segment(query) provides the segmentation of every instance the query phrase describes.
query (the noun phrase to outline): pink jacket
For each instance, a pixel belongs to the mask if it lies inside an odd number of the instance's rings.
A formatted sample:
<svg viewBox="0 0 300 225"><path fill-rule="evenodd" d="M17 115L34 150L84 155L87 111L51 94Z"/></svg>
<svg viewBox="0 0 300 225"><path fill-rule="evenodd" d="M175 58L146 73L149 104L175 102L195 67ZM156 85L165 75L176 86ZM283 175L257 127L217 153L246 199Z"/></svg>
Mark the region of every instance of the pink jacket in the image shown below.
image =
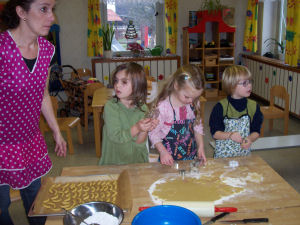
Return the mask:
<svg viewBox="0 0 300 225"><path fill-rule="evenodd" d="M157 127L149 133L149 138L152 144L152 149L156 143L162 142L162 140L166 137L169 132L174 121L174 116L173 109L169 101L169 98L166 98L166 99L160 102L158 106L159 111L159 115L158 120L160 121ZM194 113L192 110L190 105L185 105L187 106L179 107L174 107L175 112L176 116L176 120L194 119L195 117ZM194 131L198 133L203 135L203 124L201 120L198 125L194 126Z"/></svg>

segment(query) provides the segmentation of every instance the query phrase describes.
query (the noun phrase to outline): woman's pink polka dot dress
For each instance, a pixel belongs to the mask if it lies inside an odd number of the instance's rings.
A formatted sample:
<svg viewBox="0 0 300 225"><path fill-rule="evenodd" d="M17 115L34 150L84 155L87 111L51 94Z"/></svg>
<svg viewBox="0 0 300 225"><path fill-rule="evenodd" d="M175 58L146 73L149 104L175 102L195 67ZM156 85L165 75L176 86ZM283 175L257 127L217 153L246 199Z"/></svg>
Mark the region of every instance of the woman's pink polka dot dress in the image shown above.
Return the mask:
<svg viewBox="0 0 300 225"><path fill-rule="evenodd" d="M54 53L54 46L44 38L38 37L39 50L36 62L31 73L29 70L9 32L0 33L0 185L9 185L13 188L20 189L27 187L34 180L44 175L51 169L52 165L47 152L47 147L39 129L39 122L42 102L48 74L48 68L52 57Z"/></svg>

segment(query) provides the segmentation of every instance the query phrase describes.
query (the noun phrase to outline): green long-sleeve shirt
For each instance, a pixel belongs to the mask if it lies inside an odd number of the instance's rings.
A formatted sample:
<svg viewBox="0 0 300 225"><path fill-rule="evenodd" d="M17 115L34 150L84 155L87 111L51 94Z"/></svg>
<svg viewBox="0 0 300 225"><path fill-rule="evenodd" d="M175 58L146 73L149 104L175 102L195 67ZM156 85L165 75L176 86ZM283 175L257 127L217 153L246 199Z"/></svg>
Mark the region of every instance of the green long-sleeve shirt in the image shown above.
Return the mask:
<svg viewBox="0 0 300 225"><path fill-rule="evenodd" d="M144 117L146 111L148 110L146 104L141 107L143 111L136 107L132 108L128 108L123 105L119 100L117 103L116 99L111 99L105 104L104 111L104 123L102 141L102 154L101 158L99 162L100 165L117 164L124 164L141 163L148 162L148 151L146 145L146 141L140 144L135 143L136 137L131 137L131 127Z"/></svg>

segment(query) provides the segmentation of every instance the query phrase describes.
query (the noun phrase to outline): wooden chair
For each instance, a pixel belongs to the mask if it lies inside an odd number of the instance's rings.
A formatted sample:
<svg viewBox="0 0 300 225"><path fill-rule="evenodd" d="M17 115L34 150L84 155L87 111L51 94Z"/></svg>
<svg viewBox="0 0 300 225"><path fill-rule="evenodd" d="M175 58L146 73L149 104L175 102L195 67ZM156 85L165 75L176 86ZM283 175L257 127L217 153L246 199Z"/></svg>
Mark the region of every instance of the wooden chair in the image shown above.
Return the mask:
<svg viewBox="0 0 300 225"><path fill-rule="evenodd" d="M289 95L285 88L286 87L275 85L277 86L273 86L270 90L270 104L271 105L267 106L260 107L262 114L263 112L264 119L261 130L261 136L262 138L264 136L264 132L265 120L269 118L269 129L272 130L273 126L273 119L283 118L284 120L284 135L287 135L288 133L289 110ZM284 100L285 105L284 109L282 109L278 107L274 104L275 97L277 97Z"/></svg>
<svg viewBox="0 0 300 225"><path fill-rule="evenodd" d="M55 116L57 120L57 122L61 131L65 131L67 135L67 142L70 154L74 154L73 141L72 143L71 128L72 128L76 126L77 130L78 140L80 144L83 144L82 132L81 128L80 119L79 117L65 117L57 118L58 102L56 98L57 97L51 96L51 100ZM51 130L48 125L44 118L43 119L41 115L40 124L40 129L42 134L44 135L44 133Z"/></svg>
<svg viewBox="0 0 300 225"><path fill-rule="evenodd" d="M10 188L10 196L11 202L17 201L21 199L20 191L18 190L17 190Z"/></svg>
<svg viewBox="0 0 300 225"><path fill-rule="evenodd" d="M86 68L78 68L80 69L76 69L76 70L78 74L77 75L74 71L71 73L71 77L72 79L86 77L91 77L92 75L92 73L90 69Z"/></svg>
<svg viewBox="0 0 300 225"><path fill-rule="evenodd" d="M88 115L93 112L92 105L92 99L95 91L100 88L104 87L104 85L103 84L99 82L94 82L96 83L91 83L87 85L86 89L84 91L84 123L85 131L88 131Z"/></svg>

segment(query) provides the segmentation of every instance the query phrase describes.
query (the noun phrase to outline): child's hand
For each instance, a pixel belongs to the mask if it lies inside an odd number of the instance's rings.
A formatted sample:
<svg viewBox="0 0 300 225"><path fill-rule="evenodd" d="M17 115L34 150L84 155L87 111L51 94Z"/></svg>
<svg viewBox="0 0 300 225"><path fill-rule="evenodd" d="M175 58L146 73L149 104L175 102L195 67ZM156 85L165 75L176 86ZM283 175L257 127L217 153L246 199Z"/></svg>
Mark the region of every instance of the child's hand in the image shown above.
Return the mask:
<svg viewBox="0 0 300 225"><path fill-rule="evenodd" d="M197 155L198 159L202 159L204 164L206 163L206 159L205 152L203 148L198 148Z"/></svg>
<svg viewBox="0 0 300 225"><path fill-rule="evenodd" d="M157 119L151 119L151 126L150 131L151 131L156 128L159 123L159 120Z"/></svg>
<svg viewBox="0 0 300 225"><path fill-rule="evenodd" d="M146 132L150 131L153 126L152 123L152 119L150 118L145 118L147 119L142 119L136 123L136 125L139 131L142 132Z"/></svg>
<svg viewBox="0 0 300 225"><path fill-rule="evenodd" d="M240 134L239 132L234 132L230 135L230 139L238 143L242 143L243 139Z"/></svg>
<svg viewBox="0 0 300 225"><path fill-rule="evenodd" d="M160 158L161 164L166 165L172 166L174 162L173 158L170 154L170 153L165 150L163 151L162 151L158 154L160 154Z"/></svg>
<svg viewBox="0 0 300 225"><path fill-rule="evenodd" d="M250 139L247 137L243 139L241 146L243 149L249 149L252 143Z"/></svg>

